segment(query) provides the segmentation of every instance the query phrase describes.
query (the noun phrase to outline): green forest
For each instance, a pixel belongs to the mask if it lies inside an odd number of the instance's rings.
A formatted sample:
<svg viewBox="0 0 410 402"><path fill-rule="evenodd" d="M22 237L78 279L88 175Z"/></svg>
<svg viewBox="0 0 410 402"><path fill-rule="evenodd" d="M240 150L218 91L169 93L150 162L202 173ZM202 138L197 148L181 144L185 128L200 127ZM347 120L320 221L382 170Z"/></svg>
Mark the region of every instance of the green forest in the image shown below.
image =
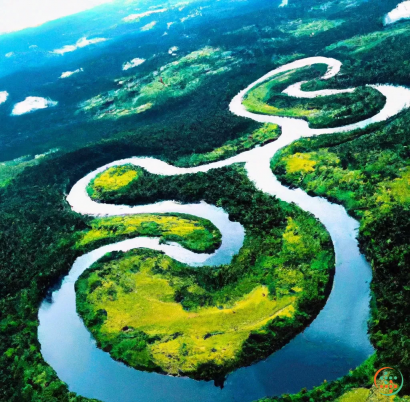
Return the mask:
<svg viewBox="0 0 410 402"><path fill-rule="evenodd" d="M220 383L225 374L242 365L249 364L266 356L278 349L311 321L322 307L331 287L334 268L334 256L329 235L315 219L299 209L256 191L241 167L237 166L204 173L171 177L153 175L138 168L139 174L116 195L109 192L100 195L100 201L122 204L146 203L171 199L184 202L202 200L221 207L229 213L230 218L243 224L246 231L245 244L230 264L219 267L192 268L151 252L147 261L144 252L115 255L87 270L78 283L77 294L79 311L104 350L109 350L112 356L136 368L177 374L182 373L198 379L215 379ZM123 172L124 166L107 169L100 177L113 169ZM101 319L101 311L108 309L108 318ZM164 334L162 318L170 326ZM193 313L191 323L186 321L189 312ZM128 319L133 325L122 325ZM121 277L121 283L116 283L116 277Z"/></svg>
<svg viewBox="0 0 410 402"><path fill-rule="evenodd" d="M97 246L139 235L157 237L163 242L174 241L193 251L208 252L217 248L221 240L218 230L206 220L181 214L161 214L117 219L85 217L72 211L65 198L74 184L91 171L115 160L137 156L152 156L178 166L195 166L219 160L276 140L282 131L276 125L262 125L229 113L229 102L241 90L272 69L301 58L318 55L335 58L343 63L340 74L327 81L316 79L323 71L321 65L293 72L254 89L247 98L249 111L262 106L275 115L303 118L313 127L329 127L359 121L380 111L386 99L366 84L410 85L410 61L409 21L404 20L384 27L383 16L397 5L398 0L330 0L325 8L320 0L290 0L287 7L251 0L251 6L234 18L223 12L210 23L181 26L163 38L166 48L177 45L182 49L176 57L157 49L155 30L147 32L140 53L158 54L120 84L120 73L112 74L107 80L78 78L56 84L49 94L66 93L65 107L46 115L44 111L25 116L20 125L10 122L1 132L0 157L0 237L0 400L14 402L83 402L91 400L71 392L42 357L38 336L38 308L47 293L70 269L76 258ZM241 222L246 228L245 245L229 266L196 270L149 250L109 255L84 273L77 285L78 309L100 346L111 353L111 357L143 370L172 373L179 369L195 378L222 379L233 369L260 360L284 345L311 322L326 302L333 275L333 248L326 230L313 217L298 208L258 192L245 175L243 165L178 177L153 176L144 170L127 166L101 174L87 189L94 200L134 205L172 199L185 203L204 201L226 209L231 220ZM405 400L410 393L410 330L406 310L410 303L409 282L410 251L409 110L405 110L395 117L358 131L299 140L285 148L271 161L272 170L282 183L343 205L360 223L359 244L373 271L371 314L368 331L376 354L341 378L292 395L266 396L263 402L356 402L377 400L372 387L374 372L385 364L399 367L407 381L395 401ZM127 291L141 276L167 288L168 302L184 315L212 309L231 310L255 290L264 303L277 303L282 298L292 298L294 311L290 316L276 317L246 333L231 352L214 365L199 365L189 372L184 364L195 360L193 343L187 345L188 333L171 339L181 328L160 338L133 325L109 333L103 329L107 321L101 305L91 296L99 294L112 304L129 302ZM300 80L310 80L301 87L305 90L360 88L353 93L314 99L291 98L280 93L285 87ZM177 346L173 363L150 354L168 336ZM152 73L164 66L164 84L178 86L178 95L156 83ZM279 266L295 271L294 278L279 277ZM286 241L292 236L300 238L297 250ZM205 340L216 349L217 334L212 334ZM205 55L197 70L193 67L198 54ZM88 59L84 66L98 65L98 60ZM129 343L137 347L134 354L127 353ZM119 273L125 283L113 283ZM132 110L133 97L141 96ZM124 45L116 54L128 51ZM114 104L117 115L110 115ZM136 46L132 38L127 46ZM187 79L196 81L187 87Z"/></svg>
<svg viewBox="0 0 410 402"><path fill-rule="evenodd" d="M373 271L372 289L374 296L374 304L370 326L371 340L378 350L375 367L386 361L393 362L405 373L410 373L409 361L403 348L409 341L407 315L402 307L409 302L406 286L408 282L406 269L409 265L410 251L408 241L410 213L409 153L407 146L409 140L408 125L410 113L404 112L391 122L354 133L332 135L324 139L300 140L281 151L272 162L272 168L276 175L288 185L301 187L310 193L328 198L334 202L343 204L351 214L360 220L360 229L359 240L362 251L372 263Z"/></svg>
<svg viewBox="0 0 410 402"><path fill-rule="evenodd" d="M361 121L378 113L384 105L385 97L378 91L370 87L358 88L352 93L328 96L321 96L310 99L297 99L281 92L295 82L310 81L318 75L322 76L326 71L328 66L319 64L288 72L277 75L272 79L253 88L247 94L243 103L248 111L264 114L305 119L309 122L310 128L326 128L342 126Z"/></svg>

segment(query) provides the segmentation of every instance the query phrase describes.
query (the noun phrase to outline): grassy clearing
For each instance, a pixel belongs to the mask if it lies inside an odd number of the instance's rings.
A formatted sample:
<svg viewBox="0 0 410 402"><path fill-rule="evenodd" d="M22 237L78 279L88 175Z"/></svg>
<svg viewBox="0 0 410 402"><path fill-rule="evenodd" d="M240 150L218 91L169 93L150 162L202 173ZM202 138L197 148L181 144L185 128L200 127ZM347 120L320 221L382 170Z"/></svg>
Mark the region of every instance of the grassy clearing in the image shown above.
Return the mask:
<svg viewBox="0 0 410 402"><path fill-rule="evenodd" d="M317 162L311 159L309 154L296 153L296 154L290 156L285 160L286 165L286 169L288 173L296 173L294 172L302 173L306 173L314 171L314 167Z"/></svg>
<svg viewBox="0 0 410 402"><path fill-rule="evenodd" d="M287 86L293 83L304 80L312 80L326 71L326 66L320 64L315 67L308 67L279 74L272 79L253 88L245 97L243 103L247 110L256 113L306 119L313 128L335 127L350 124L364 119L374 115L381 110L385 102L385 97L378 91L369 87L358 88L352 93L320 97L311 99L295 98L282 93ZM311 82L322 89L326 85L320 81L316 80ZM304 84L303 90L309 90L312 85Z"/></svg>
<svg viewBox="0 0 410 402"><path fill-rule="evenodd" d="M363 388L355 388L345 393L334 402L392 402L409 401L410 398L408 397L401 398L397 396L387 396L380 394L379 390L373 386L371 389Z"/></svg>
<svg viewBox="0 0 410 402"><path fill-rule="evenodd" d="M205 79L213 75L223 73L230 70L232 66L241 61L235 59L231 52L225 52L218 48L206 47L200 50L195 51L177 60L163 66L159 70L142 77L137 75L116 80L120 88L92 98L80 105L81 110L92 113L95 119L103 119L107 118L114 119L133 114L141 113L165 102L169 99L183 96L192 92L202 85Z"/></svg>
<svg viewBox="0 0 410 402"><path fill-rule="evenodd" d="M25 160L27 159L23 157L24 158L18 158L18 160L7 162L0 163L0 187L4 187L8 185L14 177L15 177L25 169L26 167L35 165L39 162L34 159Z"/></svg>
<svg viewBox="0 0 410 402"><path fill-rule="evenodd" d="M342 396L337 399L336 402L365 402L369 401L368 397L369 399L370 390L365 388L356 388L358 389L353 389L349 391Z"/></svg>
<svg viewBox="0 0 410 402"><path fill-rule="evenodd" d="M49 155L54 153L58 151L58 149L52 149L42 154L34 156L25 156L17 158L13 160L4 162L0 162L0 188L6 186L27 167L34 166L38 164L41 160Z"/></svg>
<svg viewBox="0 0 410 402"><path fill-rule="evenodd" d="M296 76L299 76L301 72L310 75L312 78L312 70L308 68L303 68L299 73L295 70L279 74L272 79L261 84L253 88L245 97L243 103L248 111L256 113L281 116L300 117L313 115L317 111L313 110L305 110L298 108L289 108L285 109L274 106L267 103L270 97L272 92L279 93L289 85L291 81L296 82Z"/></svg>
<svg viewBox="0 0 410 402"><path fill-rule="evenodd" d="M117 190L127 185L138 176L138 172L136 170L129 168L131 167L126 165L119 167L114 167L107 170L96 177L93 182L94 187L99 188L103 190L110 190L112 191Z"/></svg>
<svg viewBox="0 0 410 402"><path fill-rule="evenodd" d="M332 51L334 50L346 52L351 54L355 54L359 53L366 52L379 45L383 43L387 39L399 36L409 36L409 31L410 23L406 23L404 28L403 25L401 25L390 29L386 29L382 31L377 31L364 35L358 35L348 39L340 41L331 45L327 46L325 49L328 51Z"/></svg>
<svg viewBox="0 0 410 402"><path fill-rule="evenodd" d="M298 292L278 298L269 297L268 287L260 285L244 296L228 303L211 307L199 307L191 311L186 311L180 303L176 302L178 298L178 284L184 279L157 272L176 269L176 263L166 256L147 256L139 252L130 253L119 260L115 260L92 272L85 282L81 281L79 287L79 297L81 301L81 289L93 290L86 296L87 309L92 309L95 315L102 310L106 311L107 317L97 335L97 339L104 344L114 344L113 355L136 367L141 365L139 354L133 352L134 348L127 348L127 353L115 355L116 350L121 350L122 334L136 331L145 333L149 340L143 353L144 358L148 354L153 365L168 373L176 375L181 372L188 374L196 371L203 364L231 365L236 358L244 342L253 330L259 330L276 317L293 317ZM190 286L191 293L205 294L206 290L196 284Z"/></svg>
<svg viewBox="0 0 410 402"><path fill-rule="evenodd" d="M95 272L88 278L88 287L100 280L102 284L88 296L87 301L96 310L104 309L107 313L107 319L101 327L100 336L108 340L130 330L142 331L151 339L157 339L146 346L153 363L166 372L176 375L180 372L188 373L196 370L199 365L212 362L221 365L233 360L252 330L258 329L277 316L292 316L294 309L292 305L297 297L292 296L284 297L277 301L268 297L268 289L264 286L258 286L248 294L231 305L199 308L194 311L185 311L180 303L175 302L176 290L164 275L156 274L158 267L165 270L173 270L173 261L167 257L147 258L143 255L131 255L106 266L104 270L111 270L112 274L104 275ZM131 272L137 268L138 272ZM202 291L198 287L197 292Z"/></svg>
<svg viewBox="0 0 410 402"><path fill-rule="evenodd" d="M142 174L142 169L130 164L125 164L127 165L115 166L110 168L98 174L87 186L87 192L92 198L97 199L101 197L105 193L115 192L119 190L125 191L127 186Z"/></svg>
<svg viewBox="0 0 410 402"><path fill-rule="evenodd" d="M317 151L302 153L298 152L291 154L284 152L281 159L276 166L276 171L283 169L287 181L303 186L306 190L344 202L350 210L355 210L356 214L363 218L363 224L369 223L374 220L374 216L380 213L389 214L396 204L410 206L410 166L401 166L396 173L396 178L380 180L370 190L368 172L378 169L395 156L388 152L380 154L372 164L366 167L367 173L361 169L353 169L343 167L341 158L326 147Z"/></svg>
<svg viewBox="0 0 410 402"><path fill-rule="evenodd" d="M218 229L208 220L184 214L139 214L131 216L122 216L107 218L96 219L92 220L90 224L92 229L83 232L80 238L77 242L77 247L96 247L96 243L102 244L125 238L140 236L160 237L161 242L171 241L178 242L187 249L198 252L210 252L215 250L221 243L221 235Z"/></svg>
<svg viewBox="0 0 410 402"><path fill-rule="evenodd" d="M162 254L151 250L140 249L125 253L114 253L103 258L83 274L77 283L77 308L101 347L110 352L113 357L139 369L159 371L176 375L181 374L203 379L215 379L240 366L267 356L279 347L303 326L304 308L305 303L322 303L325 298L325 291L334 262L328 235L315 219L305 214L288 215L282 228L275 228L269 225L269 235L259 237L247 232L244 246L229 266L195 269L177 262ZM110 226L121 226L120 217L109 221ZM91 236L99 236L101 225L97 225L99 229ZM190 236L179 232L182 239ZM261 341L255 345L253 336Z"/></svg>
<svg viewBox="0 0 410 402"><path fill-rule="evenodd" d="M242 152L253 148L258 145L263 145L275 140L278 138L281 132L279 127L274 124L263 124L260 128L235 140L229 141L222 146L210 152L202 154L195 154L179 158L175 164L178 166L196 166L228 158Z"/></svg>
<svg viewBox="0 0 410 402"><path fill-rule="evenodd" d="M370 390L366 388L356 388L349 391L344 394L339 398L337 398L336 402L365 402L369 401L369 398ZM386 402L388 399L390 398L386 398Z"/></svg>
<svg viewBox="0 0 410 402"><path fill-rule="evenodd" d="M340 19L336 20L304 20L300 19L298 20L291 21L286 24L280 26L280 30L285 33L288 33L295 37L313 36L321 32L324 32L337 27L343 24L344 20Z"/></svg>

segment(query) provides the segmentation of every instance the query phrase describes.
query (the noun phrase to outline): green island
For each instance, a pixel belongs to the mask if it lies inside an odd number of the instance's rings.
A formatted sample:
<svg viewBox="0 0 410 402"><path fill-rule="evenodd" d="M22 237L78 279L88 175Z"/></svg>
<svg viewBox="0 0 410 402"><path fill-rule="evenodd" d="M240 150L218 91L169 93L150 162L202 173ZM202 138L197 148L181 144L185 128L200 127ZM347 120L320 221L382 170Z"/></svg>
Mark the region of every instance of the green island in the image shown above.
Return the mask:
<svg viewBox="0 0 410 402"><path fill-rule="evenodd" d="M137 179L126 185L128 191L116 196L113 192L98 193L100 202L143 202L173 198L182 201L203 199L223 207L245 225L246 233L244 246L229 266L192 268L157 252L141 249L132 252L108 255L84 272L77 283L77 308L99 345L114 357L135 368L222 382L225 375L234 369L261 359L279 348L311 321L323 305L331 286L334 267L334 257L330 237L322 226L312 217L298 209L255 191L242 168L238 166L204 174L173 177L157 176L142 170ZM120 235L136 219L150 219L155 222L155 216L141 216L108 219L111 228L120 221L122 230L115 233ZM81 243L100 236L101 221L83 237ZM102 173L118 178L124 170L123 165L109 169ZM221 194L216 183L222 179L231 183ZM177 223L175 231L184 231Z"/></svg>
<svg viewBox="0 0 410 402"><path fill-rule="evenodd" d="M292 84L302 81L313 81L318 75L322 76L326 71L327 65L316 64L312 66L286 72L280 73L269 80L251 89L246 95L243 103L247 110L255 113L306 119L311 128L326 128L342 126L361 121L378 113L383 107L385 103L385 97L378 91L370 87L357 88L353 93L346 93L328 96L321 96L309 99L292 97L281 92ZM304 91L306 86L301 86Z"/></svg>
<svg viewBox="0 0 410 402"><path fill-rule="evenodd" d="M102 245L112 243L113 240L117 241L138 236L159 237L161 242L165 243L171 241L179 243L184 247L192 251L199 252L212 252L220 246L221 242L221 235L218 229L208 220L185 214L169 213L162 214L142 214L127 216L118 216L106 218L100 218L94 219L90 222L91 230L87 230L80 234L77 246L80 249L92 249Z"/></svg>

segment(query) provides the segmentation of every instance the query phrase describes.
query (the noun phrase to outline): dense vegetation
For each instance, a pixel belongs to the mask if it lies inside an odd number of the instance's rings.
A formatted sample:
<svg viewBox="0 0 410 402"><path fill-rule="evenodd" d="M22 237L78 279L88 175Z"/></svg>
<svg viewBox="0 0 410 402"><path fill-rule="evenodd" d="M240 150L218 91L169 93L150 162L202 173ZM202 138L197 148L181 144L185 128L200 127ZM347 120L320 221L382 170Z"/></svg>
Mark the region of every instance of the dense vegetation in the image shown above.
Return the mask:
<svg viewBox="0 0 410 402"><path fill-rule="evenodd" d="M261 359L280 347L312 320L322 306L330 289L334 260L331 242L327 233L316 220L300 210L254 190L242 168L236 167L212 171L202 174L168 177L153 175L141 170L136 180L126 185L127 191L101 193L99 200L128 204L173 199L186 202L203 200L223 207L232 218L244 224L246 231L245 245L227 266L194 269L153 252L144 253L140 251L112 257L86 271L78 283L78 308L99 343L115 357L139 369L162 371L173 374L183 374L202 379L222 379L226 373L237 367ZM113 168L122 173L123 166ZM112 176L119 177L109 168Z"/></svg>
<svg viewBox="0 0 410 402"><path fill-rule="evenodd" d="M273 68L296 59L317 54L337 58L343 62L342 73L327 82L312 80L304 89L344 88L380 83L410 85L409 40L409 22L402 22L383 28L381 21L384 14L396 6L398 0L349 1L333 0L325 3L315 0L292 0L287 7L277 9L277 2L246 2L246 11L241 11L237 19L223 12L209 24L187 23L163 38L165 51L158 48L158 38L152 30L144 36L141 57L160 54L140 67L145 75L171 62L173 56L167 54L168 47L181 46L181 57L208 46L234 52L241 61L229 71L215 75L189 94L166 103L164 107L117 119L88 120L89 114L74 114L80 102L118 88L114 81L121 73L112 71L112 60L125 59L124 53L135 52L135 36L116 52L117 41L108 49L109 57L99 54L84 61L85 73L50 84L50 77L61 75L61 67L48 70L43 75L36 71L25 71L24 80L18 75L2 78L1 84L13 87L15 101L22 91L31 91L60 100L60 107L25 116L18 120L9 117L10 108L4 103L0 112L3 123L1 136L0 159L8 160L25 155L36 155L55 147L72 149L100 139L104 141L69 154L22 165L17 161L2 167L2 184L7 185L0 190L0 308L0 400L16 402L27 401L79 402L89 400L70 393L41 355L37 335L37 317L38 305L50 287L68 271L74 259L81 251L76 248L79 232L90 229L89 222L71 212L63 198L72 184L91 170L117 159L138 155L156 156L171 162L180 160L182 165L204 163L200 156L239 138L245 139L260 126L253 122L235 117L228 111L228 103L237 92ZM408 160L408 144L400 139L408 137L408 114L404 113L384 128L384 124L360 132L299 142L289 160L298 152L314 161L313 191L343 203L364 222L366 204L374 218L359 231L362 248L374 268L373 290L375 303L370 331L377 354L367 364L339 380L292 396L285 396L281 401L332 401L352 388L369 388L376 367L383 363L396 364L408 378L409 329L405 309L409 302L406 288L408 283L408 208L395 189L402 191L406 174L404 161ZM330 161L329 174L322 190L317 181L320 162ZM345 173L351 173L365 184L363 189L353 186L353 178L347 185L329 176L346 177ZM386 197L382 187L386 185L387 201L373 199L380 192ZM330 182L336 184L337 194L331 194ZM371 175L367 173L368 165L377 170ZM294 185L303 185L300 174ZM409 393L408 380L402 393ZM384 214L382 210L387 206L391 212ZM282 180L290 176L281 171ZM376 157L376 153L384 154L385 159ZM369 204L362 200L369 194ZM255 227L264 223L263 218Z"/></svg>
<svg viewBox="0 0 410 402"><path fill-rule="evenodd" d="M224 123L219 124L219 133L194 131L189 134L185 129L192 124L200 125L211 123L214 116L222 116L227 123L231 117L226 105L237 92L273 68L292 60L318 53L338 58L347 63L344 68L347 74L331 82L333 86L357 86L380 82L405 83L409 66L401 63L407 47L405 34L392 35L383 43L372 47L371 58L364 52L356 55L343 52L343 47L326 51L327 46L349 39L356 35L364 36L374 31L382 31L381 17L396 5L397 0L374 0L369 4L356 0L347 9L344 1L336 0L327 3L326 10L318 0L294 1L290 7L277 8L277 2L252 0L248 5L221 1L202 11L203 16L172 26L167 35L162 37L163 32L156 29L142 33L134 30L133 35L106 42L102 51L66 54L74 71L81 62L84 72L62 80L56 78L69 66L61 65L26 72L23 80L19 74L0 78L0 86L6 89L12 87L9 103L1 105L0 114L5 123L1 135L0 160L9 160L22 155L40 153L56 147L70 149L104 138L124 135L127 131L133 133L136 141L153 145L163 129L177 122L181 130L166 134L168 144L157 153L168 153L168 148L175 148L181 156L193 148L197 152L209 151L223 144L225 140L235 138L235 133L225 129ZM121 71L122 62L138 55L147 61L137 68L142 78L189 54L207 47L231 52L236 63L231 70L207 77L205 82L195 91L166 103L166 107L151 108L143 113L133 114L117 119L90 119L92 114L76 114L79 104L98 95L119 89L117 80L134 76L137 70ZM11 104L19 99L17 93L28 91L60 101L58 107L15 118L9 116ZM294 36L295 27L307 21L312 29L309 35ZM197 2L185 8L184 12L198 8L201 4ZM167 52L174 46L180 47L175 57ZM321 29L310 24L316 20L320 21ZM113 33L110 26L109 37ZM97 31L101 34L99 25Z"/></svg>
<svg viewBox="0 0 410 402"><path fill-rule="evenodd" d="M361 121L374 115L381 110L385 102L385 97L378 91L370 87L358 88L352 93L347 93L336 95L306 99L293 97L281 92L292 84L314 78L326 72L327 66L319 64L280 74L265 82L253 88L246 96L243 103L249 111L256 113L306 119L312 128L323 128L343 126Z"/></svg>
<svg viewBox="0 0 410 402"><path fill-rule="evenodd" d="M190 167L217 161L231 157L242 152L253 148L257 146L261 146L273 141L279 137L281 132L280 127L274 124L265 124L246 135L240 137L234 140L228 141L223 145L210 152L194 154L187 156L183 156L177 159L174 164L177 166L186 166Z"/></svg>
<svg viewBox="0 0 410 402"><path fill-rule="evenodd" d="M136 75L115 80L121 88L95 97L84 102L81 106L81 110L93 113L95 119L117 119L129 115L142 113L156 106L160 106L170 100L190 94L203 85L215 75L231 70L231 66L237 63L231 52L224 52L219 48L205 47L205 48L192 52L185 56L161 67L159 72L155 71L147 76Z"/></svg>
<svg viewBox="0 0 410 402"><path fill-rule="evenodd" d="M400 368L405 376L410 374L409 360L402 346L408 343L409 328L403 306L410 302L410 298L407 290L408 276L407 268L410 263L409 235L410 231L410 206L409 153L408 149L409 135L407 128L410 121L410 112L405 112L389 123L352 134L338 134L325 138L298 141L283 150L275 158L272 164L275 174L288 184L301 187L313 194L327 197L336 202L342 203L353 215L359 218L361 223L359 240L362 250L372 263L374 279L372 286L376 302L371 323L371 338L378 351L376 365L387 362Z"/></svg>
<svg viewBox="0 0 410 402"><path fill-rule="evenodd" d="M221 235L218 229L208 220L185 214L169 213L162 214L142 214L127 216L118 216L107 218L101 218L95 219L90 222L91 230L86 230L80 234L77 243L77 247L88 250L108 243L138 236L159 237L161 242L165 243L169 241L178 243L189 250L197 252L212 252L220 246L221 242Z"/></svg>
<svg viewBox="0 0 410 402"><path fill-rule="evenodd" d="M397 402L404 402L410 399L407 397L401 398L397 396L393 397L382 396L374 386L369 388L373 382L373 378L378 366L375 366L375 356L372 356L359 367L349 372L345 377L329 383L325 381L322 385L316 387L311 390L303 389L296 394L289 395L287 394L274 398L263 398L258 402L351 402L383 402L389 400Z"/></svg>
<svg viewBox="0 0 410 402"><path fill-rule="evenodd" d="M110 192L114 192L120 189L124 188L132 181L137 179L141 172L141 170L136 168L133 165L127 164L120 167L112 167L98 174L87 186L87 192L91 198L98 198L101 193Z"/></svg>

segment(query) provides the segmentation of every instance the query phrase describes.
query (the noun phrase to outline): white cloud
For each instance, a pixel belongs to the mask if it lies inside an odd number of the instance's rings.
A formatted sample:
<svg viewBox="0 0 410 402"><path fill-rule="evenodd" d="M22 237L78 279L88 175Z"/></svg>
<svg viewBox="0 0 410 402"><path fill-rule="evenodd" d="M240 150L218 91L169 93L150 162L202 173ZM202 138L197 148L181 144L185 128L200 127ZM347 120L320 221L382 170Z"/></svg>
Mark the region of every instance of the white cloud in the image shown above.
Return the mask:
<svg viewBox="0 0 410 402"><path fill-rule="evenodd" d="M130 61L125 63L124 63L122 68L124 71L138 66L145 62L147 60L140 58L135 58Z"/></svg>
<svg viewBox="0 0 410 402"><path fill-rule="evenodd" d="M11 114L14 115L20 115L28 113L36 110L43 109L50 107L56 106L58 102L48 99L40 97L27 97L24 101L15 104Z"/></svg>
<svg viewBox="0 0 410 402"><path fill-rule="evenodd" d="M399 4L398 4L396 8L391 11L385 16L384 20L384 24L386 25L394 23L402 19L406 19L410 18L410 1L405 1Z"/></svg>
<svg viewBox="0 0 410 402"><path fill-rule="evenodd" d="M180 49L176 46L174 46L172 47L168 50L168 53L171 55L176 55L176 52Z"/></svg>
<svg viewBox="0 0 410 402"><path fill-rule="evenodd" d="M14 52L7 52L9 53L5 54L5 57L8 58L12 57L14 54Z"/></svg>
<svg viewBox="0 0 410 402"><path fill-rule="evenodd" d="M189 4L189 2L180 2L174 5L175 8L182 7L183 7ZM179 11L181 11L180 9Z"/></svg>
<svg viewBox="0 0 410 402"><path fill-rule="evenodd" d="M92 44L94 44L102 42L109 40L105 38L99 38L89 39L89 40L85 37L83 37L76 42L76 44L72 45L67 45L62 48L54 50L50 53L53 53L62 55L68 52L71 52L76 50L80 48L83 48Z"/></svg>
<svg viewBox="0 0 410 402"><path fill-rule="evenodd" d="M0 34L21 30L30 27L35 27L43 24L46 22L54 20L90 9L99 5L112 2L115 0L26 0L0 0Z"/></svg>
<svg viewBox="0 0 410 402"><path fill-rule="evenodd" d="M5 103L7 99L9 94L8 93L7 91L0 91L0 104L4 103L4 101Z"/></svg>
<svg viewBox="0 0 410 402"><path fill-rule="evenodd" d="M194 18L198 16L202 16L202 14L200 10L201 9L197 9L196 11L191 14L190 14L187 16L180 19L181 23L182 23L189 19Z"/></svg>
<svg viewBox="0 0 410 402"><path fill-rule="evenodd" d="M288 5L288 0L282 0L281 5L280 3L279 7L284 7Z"/></svg>
<svg viewBox="0 0 410 402"><path fill-rule="evenodd" d="M59 78L64 79L62 78L67 78L71 76L80 72L84 71L83 68L82 68L72 71L63 72Z"/></svg>
<svg viewBox="0 0 410 402"><path fill-rule="evenodd" d="M147 11L142 13L136 14L132 14L124 18L123 19L124 22L138 22L141 18L157 13L161 13L167 11L167 7L162 9Z"/></svg>
<svg viewBox="0 0 410 402"><path fill-rule="evenodd" d="M147 31L153 28L157 23L157 21L154 21L152 22L148 24L147 24L140 29L142 31Z"/></svg>

